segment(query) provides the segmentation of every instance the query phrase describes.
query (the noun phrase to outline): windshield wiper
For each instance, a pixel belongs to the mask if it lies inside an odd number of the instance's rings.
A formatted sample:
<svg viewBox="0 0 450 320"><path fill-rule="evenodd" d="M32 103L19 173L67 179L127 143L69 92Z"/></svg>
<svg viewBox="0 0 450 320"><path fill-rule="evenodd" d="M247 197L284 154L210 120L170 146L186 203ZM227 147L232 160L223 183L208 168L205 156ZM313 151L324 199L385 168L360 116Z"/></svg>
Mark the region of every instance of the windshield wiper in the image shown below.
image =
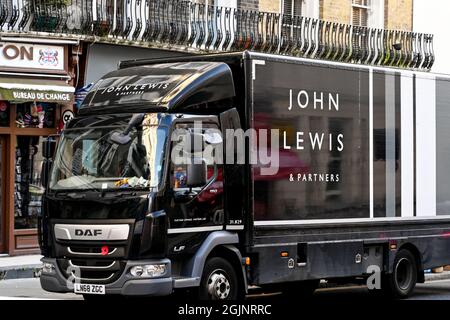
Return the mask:
<svg viewBox="0 0 450 320"><path fill-rule="evenodd" d="M74 192L75 191L67 192L66 190L64 191L57 191L55 192L55 196L58 197L74 199L82 199L86 198L86 194L85 191L77 190Z"/></svg>
<svg viewBox="0 0 450 320"><path fill-rule="evenodd" d="M110 189L106 190L103 190L102 195L102 197L108 198L112 198L116 197L119 198L127 196L136 196L138 193L143 192L147 192L147 190L145 189L131 189L127 190L119 189Z"/></svg>

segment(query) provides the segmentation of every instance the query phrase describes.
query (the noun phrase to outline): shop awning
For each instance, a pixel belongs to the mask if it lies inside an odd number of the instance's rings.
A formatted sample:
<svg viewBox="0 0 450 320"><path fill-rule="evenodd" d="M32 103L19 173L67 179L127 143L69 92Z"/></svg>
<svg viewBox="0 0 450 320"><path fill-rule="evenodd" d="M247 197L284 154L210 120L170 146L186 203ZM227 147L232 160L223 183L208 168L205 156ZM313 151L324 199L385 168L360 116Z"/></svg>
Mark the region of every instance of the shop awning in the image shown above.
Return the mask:
<svg viewBox="0 0 450 320"><path fill-rule="evenodd" d="M62 81L43 79L0 78L0 100L4 100L16 103L31 102L35 101L37 102L60 103L70 103L73 99L75 88L66 84L66 83Z"/></svg>

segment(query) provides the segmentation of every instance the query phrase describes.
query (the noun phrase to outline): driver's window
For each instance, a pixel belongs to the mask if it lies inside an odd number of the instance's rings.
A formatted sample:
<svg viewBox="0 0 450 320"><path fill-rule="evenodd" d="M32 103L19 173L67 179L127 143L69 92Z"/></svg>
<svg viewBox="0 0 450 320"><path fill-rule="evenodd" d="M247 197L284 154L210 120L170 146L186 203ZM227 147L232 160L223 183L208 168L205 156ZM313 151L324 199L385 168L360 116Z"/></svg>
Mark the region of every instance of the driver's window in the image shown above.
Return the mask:
<svg viewBox="0 0 450 320"><path fill-rule="evenodd" d="M171 188L176 191L185 190L189 189L187 182L187 164L174 164L172 161L170 168L170 180ZM209 184L217 175L218 171L217 165L211 164L207 164L207 182L205 185ZM174 129L183 129L190 133L193 129L193 123L182 123L176 125ZM203 127L204 130L211 128L218 129L218 127L214 125L210 124L204 124ZM202 152L196 152L193 156L199 158L203 158ZM191 189L195 190L201 190L204 186Z"/></svg>

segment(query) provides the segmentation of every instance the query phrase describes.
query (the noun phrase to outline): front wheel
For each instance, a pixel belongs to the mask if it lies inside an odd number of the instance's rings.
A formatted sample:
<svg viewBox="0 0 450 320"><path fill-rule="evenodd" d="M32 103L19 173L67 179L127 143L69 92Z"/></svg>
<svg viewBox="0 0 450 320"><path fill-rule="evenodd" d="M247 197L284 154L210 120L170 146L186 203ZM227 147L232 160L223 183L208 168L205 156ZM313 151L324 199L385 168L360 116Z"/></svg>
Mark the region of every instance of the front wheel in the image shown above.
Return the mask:
<svg viewBox="0 0 450 320"><path fill-rule="evenodd" d="M207 260L205 264L198 295L200 300L237 300L240 296L241 291L236 272L232 265L224 259L219 257L214 257Z"/></svg>

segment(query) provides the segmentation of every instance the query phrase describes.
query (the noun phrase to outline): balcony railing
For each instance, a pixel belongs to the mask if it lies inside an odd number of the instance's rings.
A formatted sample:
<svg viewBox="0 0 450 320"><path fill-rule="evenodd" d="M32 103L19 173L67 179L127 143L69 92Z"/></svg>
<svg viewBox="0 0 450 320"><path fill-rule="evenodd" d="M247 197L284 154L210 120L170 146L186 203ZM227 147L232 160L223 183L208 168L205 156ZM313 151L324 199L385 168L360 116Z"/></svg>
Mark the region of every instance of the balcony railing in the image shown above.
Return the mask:
<svg viewBox="0 0 450 320"><path fill-rule="evenodd" d="M0 0L0 29L3 33L36 32L83 38L95 37L97 41L126 43L186 50L193 49L199 52L216 52L250 50L308 58L329 60L342 62L425 70L430 70L434 62L433 35L410 32L369 28L330 22L299 16L290 16L274 13L215 6L180 0Z"/></svg>

